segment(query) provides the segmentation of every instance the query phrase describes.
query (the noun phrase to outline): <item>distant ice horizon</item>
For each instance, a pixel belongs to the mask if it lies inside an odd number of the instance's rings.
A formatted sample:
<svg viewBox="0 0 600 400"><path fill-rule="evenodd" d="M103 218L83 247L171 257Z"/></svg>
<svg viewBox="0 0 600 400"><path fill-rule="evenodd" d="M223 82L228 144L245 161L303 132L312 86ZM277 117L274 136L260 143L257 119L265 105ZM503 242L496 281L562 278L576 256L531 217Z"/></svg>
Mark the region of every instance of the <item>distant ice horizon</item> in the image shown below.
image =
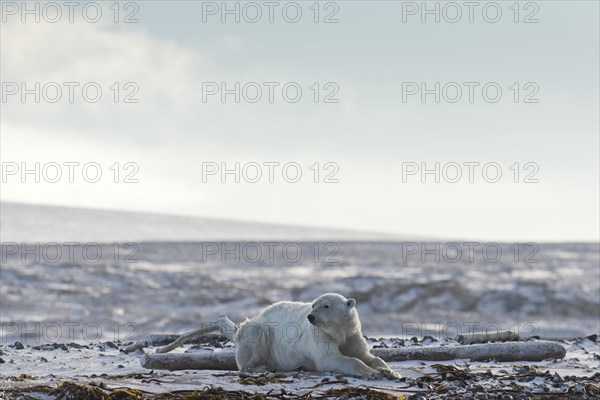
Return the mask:
<svg viewBox="0 0 600 400"><path fill-rule="evenodd" d="M209 241L295 240L300 241L324 240L345 241L366 241L397 242L408 241L449 243L475 241L493 243L529 242L522 240L500 240L490 241L483 238L441 237L433 233L426 236L403 233L380 232L369 230L360 230L331 227L264 222L253 220L244 220L160 212L137 211L118 209L82 207L11 201L0 201L0 242L36 242L77 241L82 242L91 241L103 243L119 241L154 242ZM598 243L593 240L551 240L536 243Z"/></svg>
<svg viewBox="0 0 600 400"><path fill-rule="evenodd" d="M265 240L315 240L382 241L427 240L433 239L414 235L402 235L389 233L309 226L277 224L210 217L203 217L161 213L155 213L80 207L76 207L0 201L1 242L26 242L89 241L103 242L126 241L166 241L170 242L215 240L226 241Z"/></svg>

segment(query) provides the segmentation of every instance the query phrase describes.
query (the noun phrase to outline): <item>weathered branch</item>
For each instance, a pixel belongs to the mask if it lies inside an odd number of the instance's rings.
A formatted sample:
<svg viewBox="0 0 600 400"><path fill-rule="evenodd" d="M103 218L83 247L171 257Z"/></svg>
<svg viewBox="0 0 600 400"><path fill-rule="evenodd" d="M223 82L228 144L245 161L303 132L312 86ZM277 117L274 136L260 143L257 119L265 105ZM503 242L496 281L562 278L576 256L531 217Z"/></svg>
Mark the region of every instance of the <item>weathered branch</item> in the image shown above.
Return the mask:
<svg viewBox="0 0 600 400"><path fill-rule="evenodd" d="M182 335L174 334L151 334L144 339L132 344L123 350L128 353L129 353L139 349L150 347L164 346L174 342ZM186 342L189 344L199 344L210 343L214 341L218 341L225 337L229 339L224 335L220 333L208 333L204 335L195 337Z"/></svg>
<svg viewBox="0 0 600 400"><path fill-rule="evenodd" d="M169 352L193 339L198 338L210 332L219 331L231 340L234 340L235 333L237 328L233 322L227 316L222 316L219 320L212 322L202 324L201 328L194 331L183 334L173 342L165 346L156 349L156 353L165 353Z"/></svg>
<svg viewBox="0 0 600 400"><path fill-rule="evenodd" d="M151 346L164 346L156 349L156 353L164 353L169 352L178 347L186 343L191 343L195 344L208 343L223 336L233 341L237 328L233 322L226 316L222 316L219 320L213 322L203 323L199 329L180 335L150 335L144 340L139 341L131 345L124 350L128 353ZM209 334L215 331L219 331L219 334Z"/></svg>
<svg viewBox="0 0 600 400"><path fill-rule="evenodd" d="M557 343L543 341L535 342L494 343L459 346L429 347L377 348L372 350L373 354L388 362L412 360L443 361L457 359L469 359L475 361L494 359L498 361L539 361L551 358L563 358L566 353L565 349ZM141 357L141 365L146 368L151 369L180 370L187 369L237 370L234 351L218 351L220 352L202 353L148 354Z"/></svg>

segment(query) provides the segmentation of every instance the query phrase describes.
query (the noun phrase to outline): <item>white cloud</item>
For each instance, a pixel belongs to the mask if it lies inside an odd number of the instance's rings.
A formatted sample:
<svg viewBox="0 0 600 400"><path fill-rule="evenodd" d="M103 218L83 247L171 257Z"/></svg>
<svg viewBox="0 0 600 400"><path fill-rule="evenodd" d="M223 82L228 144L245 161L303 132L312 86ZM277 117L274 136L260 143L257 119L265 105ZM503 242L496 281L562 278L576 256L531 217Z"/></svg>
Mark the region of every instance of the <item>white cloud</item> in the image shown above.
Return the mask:
<svg viewBox="0 0 600 400"><path fill-rule="evenodd" d="M3 185L2 199L85 206L185 213L199 215L413 233L428 236L507 238L584 238L597 236L597 191L597 182L560 189L577 174L591 182L598 172L588 172L587 166L597 166L595 148L566 139L563 130L567 127L588 143L592 124L585 114L594 107L576 89L567 95L544 80L544 103L523 108L513 104L402 104L397 83L422 69L435 79L439 67L415 57L421 41L411 41L408 54L389 52L390 37L381 37L381 43L344 41L349 24L318 30L322 43L338 44L339 62L331 49L311 47L300 27L288 27L277 37L243 24L198 38L146 29L144 24L121 27L105 24L7 24L2 25L1 52L2 81L91 81L101 83L107 94L98 104L60 102L56 104L12 101L2 105L2 161L97 161L105 166L128 161L139 162L141 183L132 186L109 184L73 184ZM517 185L401 185L401 161L473 161L501 161L506 169L514 161L540 161L545 175L543 183L526 189ZM308 184L291 185L201 184L201 161L298 161L306 167L315 162L338 161L343 182L332 186ZM203 81L303 82L309 100L311 82L336 81L340 87L340 104L286 103L264 104L202 103L200 90ZM474 73L513 82L502 69L474 56L460 60L463 70L444 69L443 77L467 77ZM140 87L138 104L113 103L108 87L115 82L136 82ZM557 175L553 159L574 148L584 163L568 165ZM548 223L553 212L561 223L560 233L552 230ZM438 43L423 58L430 60ZM550 76L557 67L551 66L545 74ZM168 29L178 30L175 21Z"/></svg>

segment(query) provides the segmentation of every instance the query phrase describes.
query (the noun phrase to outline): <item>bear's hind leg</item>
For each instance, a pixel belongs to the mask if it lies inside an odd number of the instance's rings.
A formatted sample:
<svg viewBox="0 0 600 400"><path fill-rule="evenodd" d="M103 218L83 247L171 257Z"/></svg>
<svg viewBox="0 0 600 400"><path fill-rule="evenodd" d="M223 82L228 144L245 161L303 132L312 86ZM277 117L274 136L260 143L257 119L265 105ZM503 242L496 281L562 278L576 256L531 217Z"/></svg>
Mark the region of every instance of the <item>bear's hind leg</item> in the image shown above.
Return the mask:
<svg viewBox="0 0 600 400"><path fill-rule="evenodd" d="M260 367L264 365L264 361L261 356L255 344L241 342L238 346L236 353L236 363L238 367L241 371L253 371Z"/></svg>

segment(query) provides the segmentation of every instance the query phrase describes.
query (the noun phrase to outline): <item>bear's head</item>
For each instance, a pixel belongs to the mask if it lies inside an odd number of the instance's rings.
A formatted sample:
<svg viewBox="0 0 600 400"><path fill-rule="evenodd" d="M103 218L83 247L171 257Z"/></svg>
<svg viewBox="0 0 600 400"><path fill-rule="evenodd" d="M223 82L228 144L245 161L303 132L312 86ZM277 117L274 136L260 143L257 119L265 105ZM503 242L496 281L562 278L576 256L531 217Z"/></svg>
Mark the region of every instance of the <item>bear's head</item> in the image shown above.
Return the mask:
<svg viewBox="0 0 600 400"><path fill-rule="evenodd" d="M319 297L312 302L312 309L307 318L310 323L315 326L330 325L343 326L353 322L358 318L354 318L356 300L352 299L347 299L343 296L335 293L328 293Z"/></svg>

